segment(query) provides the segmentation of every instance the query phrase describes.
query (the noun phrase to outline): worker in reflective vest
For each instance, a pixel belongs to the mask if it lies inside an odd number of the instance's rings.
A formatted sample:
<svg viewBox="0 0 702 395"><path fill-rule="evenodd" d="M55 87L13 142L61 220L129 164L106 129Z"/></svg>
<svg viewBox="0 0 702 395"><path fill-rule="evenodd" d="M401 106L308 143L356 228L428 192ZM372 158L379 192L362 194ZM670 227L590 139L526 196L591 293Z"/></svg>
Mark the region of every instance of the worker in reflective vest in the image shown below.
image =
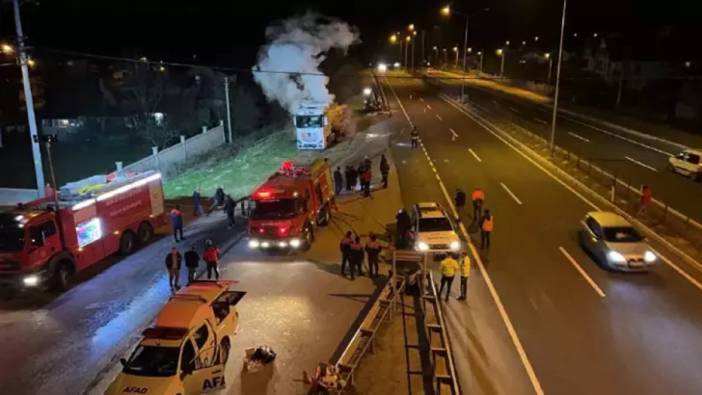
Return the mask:
<svg viewBox="0 0 702 395"><path fill-rule="evenodd" d="M473 221L476 222L480 220L482 213L482 209L485 198L485 194L480 188L476 188L472 193L471 197L473 206Z"/></svg>
<svg viewBox="0 0 702 395"><path fill-rule="evenodd" d="M370 241L366 242L365 250L367 254L368 259L369 271L369 277L377 276L379 271L379 257L382 247L377 241L377 236L371 232L370 237Z"/></svg>
<svg viewBox="0 0 702 395"><path fill-rule="evenodd" d="M470 275L471 268L470 265L470 260L468 256L467 257L467 252L463 251L459 264L460 268L461 279L460 288L460 295L457 300L466 300L467 296L467 282Z"/></svg>
<svg viewBox="0 0 702 395"><path fill-rule="evenodd" d="M483 216L480 224L481 234L481 249L489 249L490 245L490 235L494 228L494 219L489 210L486 209Z"/></svg>

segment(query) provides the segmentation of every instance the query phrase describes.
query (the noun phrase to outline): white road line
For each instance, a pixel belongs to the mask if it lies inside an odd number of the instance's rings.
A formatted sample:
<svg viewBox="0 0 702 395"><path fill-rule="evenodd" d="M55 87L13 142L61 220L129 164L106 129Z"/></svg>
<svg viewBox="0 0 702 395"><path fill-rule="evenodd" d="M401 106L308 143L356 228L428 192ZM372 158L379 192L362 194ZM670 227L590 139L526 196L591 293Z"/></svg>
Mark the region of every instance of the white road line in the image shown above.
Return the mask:
<svg viewBox="0 0 702 395"><path fill-rule="evenodd" d="M520 205L522 205L522 203L517 197L504 183L500 182L500 184L505 191Z"/></svg>
<svg viewBox="0 0 702 395"><path fill-rule="evenodd" d="M606 296L602 290L577 262L563 247L559 246L559 250L576 269L581 275L589 284L602 299Z"/></svg>
<svg viewBox="0 0 702 395"><path fill-rule="evenodd" d="M572 122L580 124L603 133L620 139L653 151L666 156L673 156L673 154L669 152L651 146L629 138L620 135L595 126L589 124L569 117L565 117L561 115L561 117L565 118Z"/></svg>
<svg viewBox="0 0 702 395"><path fill-rule="evenodd" d="M471 254L477 263L483 278L496 305L499 313L522 362L535 392L538 395L544 395L544 392L532 365L514 327L485 267L462 222L460 226L462 233L471 251ZM448 193L443 183L437 173L437 177L441 189L449 206L452 210L454 217L459 216L453 203L453 199ZM409 124L412 126L413 124L398 96L390 84L388 84ZM425 155L431 164L431 160L425 150Z"/></svg>
<svg viewBox="0 0 702 395"><path fill-rule="evenodd" d="M516 109L512 107L509 107L510 110L516 113L518 113L520 112Z"/></svg>
<svg viewBox="0 0 702 395"><path fill-rule="evenodd" d="M659 171L655 168L637 160L632 158L628 156L625 156L625 159L640 166L645 168L654 172L658 172Z"/></svg>
<svg viewBox="0 0 702 395"><path fill-rule="evenodd" d="M702 290L702 284L667 258L654 249L652 248L653 252L662 260L675 271L685 278L696 287L700 290Z"/></svg>
<svg viewBox="0 0 702 395"><path fill-rule="evenodd" d="M442 117L440 115L436 114L435 113L436 118L440 121L443 121Z"/></svg>
<svg viewBox="0 0 702 395"><path fill-rule="evenodd" d="M424 99L421 97L419 97L419 101L422 102L424 102Z"/></svg>
<svg viewBox="0 0 702 395"><path fill-rule="evenodd" d="M468 150L472 155L478 162L482 162L481 158L470 148L468 148Z"/></svg>
<svg viewBox="0 0 702 395"><path fill-rule="evenodd" d="M431 110L433 108L428 104L426 105L427 109Z"/></svg>
<svg viewBox="0 0 702 395"><path fill-rule="evenodd" d="M540 123L545 125L549 125L550 123L551 122L538 118L532 118L536 121Z"/></svg>
<svg viewBox="0 0 702 395"><path fill-rule="evenodd" d="M452 134L454 138L460 137L459 136L455 131L454 129L450 128L449 129L449 130Z"/></svg>
<svg viewBox="0 0 702 395"><path fill-rule="evenodd" d="M572 132L568 132L568 134L575 138L576 138L587 143L590 143L590 140L577 134Z"/></svg>

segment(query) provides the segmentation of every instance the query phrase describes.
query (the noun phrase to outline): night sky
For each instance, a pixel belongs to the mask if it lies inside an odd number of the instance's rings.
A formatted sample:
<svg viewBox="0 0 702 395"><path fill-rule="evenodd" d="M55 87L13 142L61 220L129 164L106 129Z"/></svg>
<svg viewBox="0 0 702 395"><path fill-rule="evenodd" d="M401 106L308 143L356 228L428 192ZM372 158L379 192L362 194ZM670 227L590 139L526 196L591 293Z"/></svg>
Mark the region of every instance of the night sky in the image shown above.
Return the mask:
<svg viewBox="0 0 702 395"><path fill-rule="evenodd" d="M37 5L27 5L22 9L25 29L32 45L114 55L133 56L140 54L166 60L189 60L196 53L198 62L212 64L247 67L254 63L257 48L263 43L265 26L275 20L310 9L341 18L359 27L363 43L351 53L364 60L371 60L377 50L384 49L389 32L400 30L410 22L434 34L432 40L441 40L439 44L448 46L462 40L463 20L442 20L437 11L443 2L432 0L385 1L381 0L329 1L284 1L188 0L46 0ZM674 25L699 34L700 6L685 0L652 1L648 0L569 0L568 30L585 33L621 31L634 35L646 28ZM556 45L562 1L558 0L497 0L493 1L452 1L453 8L471 12L489 6L491 12L472 18L471 40L477 47L489 47L508 40L516 42L539 35L544 46ZM11 6L0 5L0 39L12 38ZM686 43L687 47L699 48L699 44Z"/></svg>

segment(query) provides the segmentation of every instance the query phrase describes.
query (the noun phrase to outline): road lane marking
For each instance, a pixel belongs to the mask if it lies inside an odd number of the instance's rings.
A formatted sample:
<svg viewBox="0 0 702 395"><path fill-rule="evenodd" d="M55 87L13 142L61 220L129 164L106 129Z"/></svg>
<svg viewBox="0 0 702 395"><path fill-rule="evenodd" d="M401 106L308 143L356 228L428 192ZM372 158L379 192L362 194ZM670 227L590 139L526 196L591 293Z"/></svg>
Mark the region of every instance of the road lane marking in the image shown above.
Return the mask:
<svg viewBox="0 0 702 395"><path fill-rule="evenodd" d="M590 143L590 140L577 134L572 132L568 132L568 134L575 138L585 142L588 143Z"/></svg>
<svg viewBox="0 0 702 395"><path fill-rule="evenodd" d="M432 110L432 108L428 103L426 106L427 109Z"/></svg>
<svg viewBox="0 0 702 395"><path fill-rule="evenodd" d="M478 162L482 162L481 158L470 148L468 148L468 150L472 155Z"/></svg>
<svg viewBox="0 0 702 395"><path fill-rule="evenodd" d="M419 97L419 101L422 102L424 102L424 99L421 97Z"/></svg>
<svg viewBox="0 0 702 395"><path fill-rule="evenodd" d="M602 290L577 262L562 246L559 246L559 249L566 258L576 269L581 275L589 284L601 298L605 298L605 294Z"/></svg>
<svg viewBox="0 0 702 395"><path fill-rule="evenodd" d="M504 183L500 182L500 184L505 191L520 205L522 205L522 203L517 197Z"/></svg>
<svg viewBox="0 0 702 395"><path fill-rule="evenodd" d="M654 172L658 172L659 171L655 168L637 160L632 158L628 156L625 156L625 159L640 166L645 168Z"/></svg>
<svg viewBox="0 0 702 395"><path fill-rule="evenodd" d="M539 118L532 118L536 121L544 125L549 125L550 123L549 121L543 120Z"/></svg>
<svg viewBox="0 0 702 395"><path fill-rule="evenodd" d="M450 128L449 129L449 130L452 134L453 135L453 139L458 138L459 136L455 131L454 129Z"/></svg>
<svg viewBox="0 0 702 395"><path fill-rule="evenodd" d="M620 135L595 126L589 124L569 117L565 117L561 115L563 118L575 123L585 126L603 133L620 139L653 151L666 156L674 156L674 154L640 142Z"/></svg>
<svg viewBox="0 0 702 395"><path fill-rule="evenodd" d="M509 107L510 110L518 114L519 114L519 111L513 107Z"/></svg>
<svg viewBox="0 0 702 395"><path fill-rule="evenodd" d="M534 390L537 395L545 395L540 382L513 325L490 277L463 223L461 221L460 226L463 235L471 251L471 254L477 263L483 278L496 305L501 318L515 347L532 385ZM449 206L452 210L454 217L458 217L458 213L453 203L453 199L449 194L437 172L437 177L440 187ZM404 115L410 126L414 126L404 107L392 86L388 83L386 78L386 82L390 88ZM424 151L427 159L431 164L431 159L425 150ZM420 143L424 149L424 146L420 138Z"/></svg>
<svg viewBox="0 0 702 395"><path fill-rule="evenodd" d="M702 284L667 258L651 247L652 251L662 260L675 271L679 274L685 278L696 287L700 290L702 290Z"/></svg>
<svg viewBox="0 0 702 395"><path fill-rule="evenodd" d="M438 114L435 114L436 118L440 121L443 121L442 117Z"/></svg>

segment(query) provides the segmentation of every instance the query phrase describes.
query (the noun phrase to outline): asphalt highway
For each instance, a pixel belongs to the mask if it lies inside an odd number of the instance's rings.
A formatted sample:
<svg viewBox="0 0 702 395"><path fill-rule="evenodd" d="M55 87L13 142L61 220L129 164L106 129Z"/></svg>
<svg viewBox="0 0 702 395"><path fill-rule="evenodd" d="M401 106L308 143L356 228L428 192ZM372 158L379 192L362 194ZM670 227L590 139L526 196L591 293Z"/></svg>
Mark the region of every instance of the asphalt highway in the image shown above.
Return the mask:
<svg viewBox="0 0 702 395"><path fill-rule="evenodd" d="M702 360L702 304L699 273L677 261L660 246L653 246L665 256L650 272L642 274L621 274L602 270L578 245L576 232L584 215L599 204L579 197L463 113L445 102L419 80L386 78L389 93L396 116L402 116L402 107L418 129L435 172L421 149L412 150L401 139L393 148L405 205L427 200L449 205L439 182L450 196L458 186L468 193L478 185L486 191L486 207L492 211L496 221L491 250L481 252L485 272L475 267L467 303L452 299L446 304L457 363L464 392L486 394L541 393L566 394L616 393L621 394L702 394L702 376L698 374ZM488 102L483 105L495 107L486 113L508 116L505 111L514 112L513 121L522 124L521 107L510 110ZM461 218L473 239L477 240L470 213L464 212ZM656 156L634 146L626 147L643 155ZM612 146L609 154L625 155ZM593 132L582 137L597 141ZM454 283L453 297L457 296L458 288ZM630 170L634 175L638 169L632 165ZM490 293L489 280L496 293Z"/></svg>
<svg viewBox="0 0 702 395"><path fill-rule="evenodd" d="M702 198L702 185L684 176L672 172L668 165L668 158L678 152L679 148L673 145L628 134L606 126L576 119L566 115L559 115L555 141L557 145L581 157L592 161L596 165L637 188L641 185L651 185L655 198L702 223L702 213L699 203ZM470 105L481 113L501 123L505 127L524 128L546 139L550 139L552 110L544 106L513 96L466 84L466 90ZM454 96L459 95L461 81L457 79L443 80L445 92Z"/></svg>

